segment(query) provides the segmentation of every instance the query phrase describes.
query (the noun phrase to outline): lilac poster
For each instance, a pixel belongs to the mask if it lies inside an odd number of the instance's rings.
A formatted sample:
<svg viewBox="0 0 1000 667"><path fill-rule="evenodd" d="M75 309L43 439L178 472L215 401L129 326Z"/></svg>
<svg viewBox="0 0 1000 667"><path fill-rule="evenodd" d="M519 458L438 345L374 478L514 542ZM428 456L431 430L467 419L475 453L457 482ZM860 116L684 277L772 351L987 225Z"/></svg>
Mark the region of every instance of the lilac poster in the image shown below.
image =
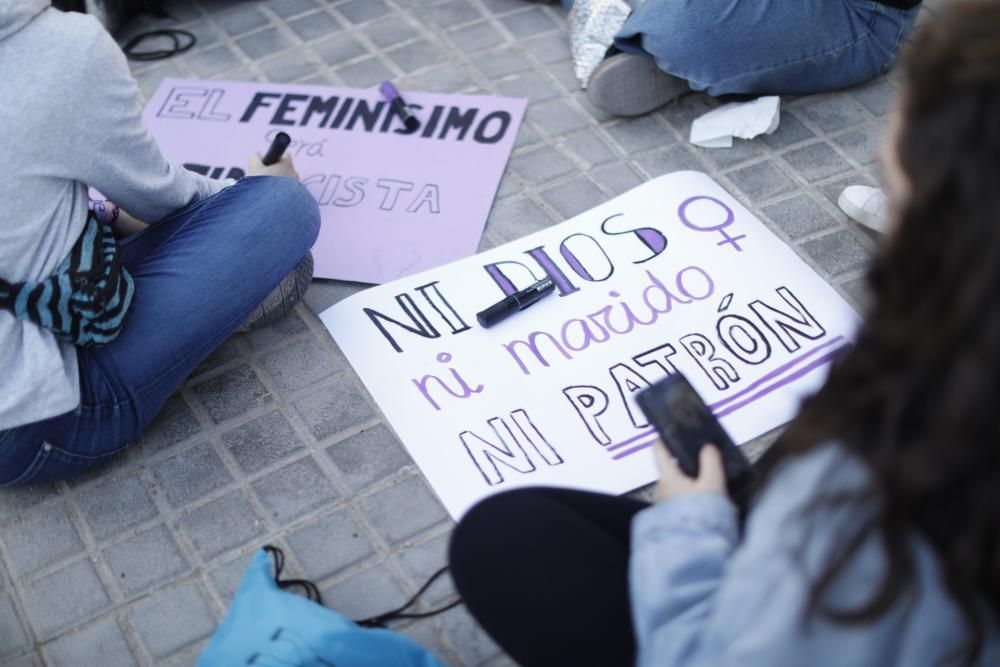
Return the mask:
<svg viewBox="0 0 1000 667"><path fill-rule="evenodd" d="M466 259L355 294L324 312L321 318L452 515L458 517L484 496L518 486L547 485L622 493L654 480L657 471L650 450L656 435L635 404L634 393L671 373L683 371L737 443L743 443L788 421L796 414L801 398L821 385L831 361L849 345L860 319L852 308L781 240L705 173L679 172L658 178L559 225ZM557 284L554 292L489 329L478 326L476 313L547 275Z"/></svg>
<svg viewBox="0 0 1000 667"><path fill-rule="evenodd" d="M408 127L378 91L306 85L165 79L147 104L143 118L169 158L215 178L242 177L250 153L263 153L280 130L293 137L289 151L303 182L316 198L322 214L322 229L313 250L316 276L377 284L426 270L475 252L525 110L525 99L401 91L419 125Z"/></svg>

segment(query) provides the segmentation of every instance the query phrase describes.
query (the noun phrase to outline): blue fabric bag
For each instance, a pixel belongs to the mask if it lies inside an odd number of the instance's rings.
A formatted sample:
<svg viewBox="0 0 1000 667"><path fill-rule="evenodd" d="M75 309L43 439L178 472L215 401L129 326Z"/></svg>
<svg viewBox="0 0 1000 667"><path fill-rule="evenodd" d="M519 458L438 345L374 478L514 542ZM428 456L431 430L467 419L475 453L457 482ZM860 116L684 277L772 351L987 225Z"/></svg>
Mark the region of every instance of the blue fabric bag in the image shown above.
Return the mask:
<svg viewBox="0 0 1000 667"><path fill-rule="evenodd" d="M271 561L266 550L256 552L226 616L199 659L197 667L233 667L242 666L275 667L443 667L442 663L425 650L401 634L382 628L364 628L343 616L304 597L282 590L271 569ZM307 582L282 582L312 586Z"/></svg>

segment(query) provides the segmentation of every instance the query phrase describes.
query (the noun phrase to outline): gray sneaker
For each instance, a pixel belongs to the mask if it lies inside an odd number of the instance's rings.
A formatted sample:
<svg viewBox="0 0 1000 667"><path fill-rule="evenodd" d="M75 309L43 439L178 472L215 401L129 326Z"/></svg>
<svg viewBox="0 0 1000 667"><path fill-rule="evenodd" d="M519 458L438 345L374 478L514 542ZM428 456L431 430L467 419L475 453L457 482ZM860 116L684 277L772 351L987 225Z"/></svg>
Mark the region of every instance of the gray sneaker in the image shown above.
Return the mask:
<svg viewBox="0 0 1000 667"><path fill-rule="evenodd" d="M311 282L313 275L313 257L310 251L303 259L279 284L251 314L236 331L242 333L271 325L286 316L303 297Z"/></svg>
<svg viewBox="0 0 1000 667"><path fill-rule="evenodd" d="M588 98L596 107L616 116L638 116L654 110L680 95L690 90L687 81L669 74L659 69L653 58L629 53L617 53L607 58L596 67L588 80L587 89Z"/></svg>

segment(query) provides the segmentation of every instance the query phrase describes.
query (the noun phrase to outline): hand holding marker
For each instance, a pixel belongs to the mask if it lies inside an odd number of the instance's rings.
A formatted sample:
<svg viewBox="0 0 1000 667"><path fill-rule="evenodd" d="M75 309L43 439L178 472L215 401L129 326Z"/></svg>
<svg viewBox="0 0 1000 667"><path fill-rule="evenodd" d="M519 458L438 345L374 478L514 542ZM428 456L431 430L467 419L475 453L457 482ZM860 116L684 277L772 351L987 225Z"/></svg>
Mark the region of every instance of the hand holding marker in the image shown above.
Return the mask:
<svg viewBox="0 0 1000 667"><path fill-rule="evenodd" d="M261 159L262 164L266 166L272 165L279 161L290 143L290 136L284 132L278 132L267 151Z"/></svg>

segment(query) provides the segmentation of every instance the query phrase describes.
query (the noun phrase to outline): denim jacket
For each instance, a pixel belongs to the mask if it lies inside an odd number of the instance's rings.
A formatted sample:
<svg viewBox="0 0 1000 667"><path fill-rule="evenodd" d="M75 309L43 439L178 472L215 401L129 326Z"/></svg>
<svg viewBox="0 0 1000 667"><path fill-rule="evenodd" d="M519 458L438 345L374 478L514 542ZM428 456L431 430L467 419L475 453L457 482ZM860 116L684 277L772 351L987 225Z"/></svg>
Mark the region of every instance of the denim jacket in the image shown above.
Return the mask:
<svg viewBox="0 0 1000 667"><path fill-rule="evenodd" d="M816 612L806 620L811 585L839 543L837 537L858 524L872 508L827 506L804 515L802 511L822 494L856 488L867 479L867 469L837 446L828 445L783 464L750 509L743 539L739 539L736 509L726 497L708 494L684 496L645 508L633 520L629 579L633 620L638 643L638 665L645 667L731 666L796 667L823 665L854 667L915 667L938 665L967 638L959 608L945 592L936 554L917 534L912 536L915 587L878 620L860 625L841 625ZM881 580L887 560L876 538L864 542L822 601L835 609L852 609L867 601ZM996 627L991 625L979 665L1000 665L1000 644Z"/></svg>

